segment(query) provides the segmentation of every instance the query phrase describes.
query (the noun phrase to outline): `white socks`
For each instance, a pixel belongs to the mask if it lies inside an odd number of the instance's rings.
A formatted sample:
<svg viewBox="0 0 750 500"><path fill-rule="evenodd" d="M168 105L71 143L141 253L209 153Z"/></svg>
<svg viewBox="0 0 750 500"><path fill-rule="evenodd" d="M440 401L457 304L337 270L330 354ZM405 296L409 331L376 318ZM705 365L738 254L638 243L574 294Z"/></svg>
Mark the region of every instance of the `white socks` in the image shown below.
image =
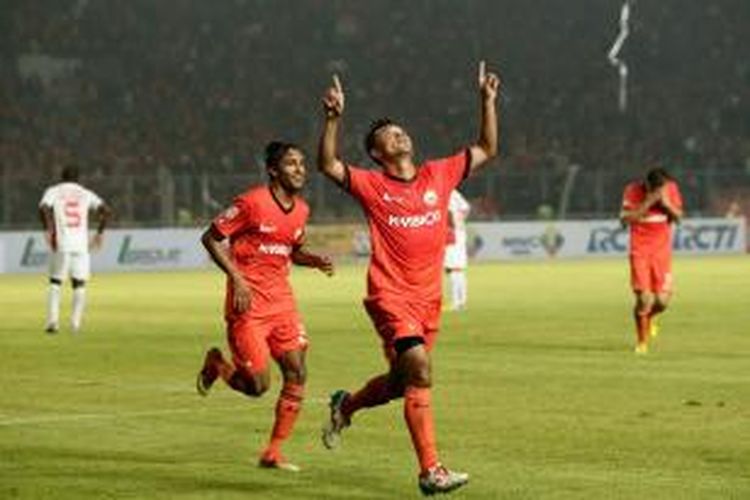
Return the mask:
<svg viewBox="0 0 750 500"><path fill-rule="evenodd" d="M61 284L50 283L47 300L47 327L56 329L59 324L60 309L61 289Z"/></svg>
<svg viewBox="0 0 750 500"><path fill-rule="evenodd" d="M71 318L71 326L74 332L76 332L80 329L85 305L86 294L85 291L85 287L81 286L73 289L72 309Z"/></svg>
<svg viewBox="0 0 750 500"><path fill-rule="evenodd" d="M47 330L50 334L56 332L59 327L60 317L60 306L62 291L62 286L59 284L50 284L47 299ZM82 286L73 289L72 294L71 327L74 333L80 329L86 300L86 288Z"/></svg>
<svg viewBox="0 0 750 500"><path fill-rule="evenodd" d="M455 311L466 307L467 299L467 283L466 276L464 271L453 271L449 273L451 293L452 307Z"/></svg>

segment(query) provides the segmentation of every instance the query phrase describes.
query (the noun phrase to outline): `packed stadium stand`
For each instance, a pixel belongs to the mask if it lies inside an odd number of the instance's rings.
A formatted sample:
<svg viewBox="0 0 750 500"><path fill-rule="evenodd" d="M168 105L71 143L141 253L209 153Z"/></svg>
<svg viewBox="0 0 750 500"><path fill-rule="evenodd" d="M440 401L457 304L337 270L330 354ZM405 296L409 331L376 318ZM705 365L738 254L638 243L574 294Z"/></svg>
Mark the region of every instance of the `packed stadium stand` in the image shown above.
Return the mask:
<svg viewBox="0 0 750 500"><path fill-rule="evenodd" d="M565 179L574 185L565 216L604 216L616 213L623 182L641 173L645 165L659 160L682 181L691 213L721 216L734 201L742 212L748 210L750 186L750 6L746 0L638 2L634 5L632 33L622 53L630 68L628 109L623 113L617 107L617 74L605 56L617 30L619 1L556 1L518 2L487 0L468 1L272 2L257 0L152 2L148 1L6 1L0 21L0 191L0 228L33 227L39 192L68 161L82 165L85 179L114 204L120 225L197 224L213 214L238 187L262 177L258 156L266 142L280 136L303 144L312 168L321 115L319 99L333 72L341 75L348 94L343 154L354 163L367 163L361 142L369 121L386 114L406 124L424 155L447 154L474 138L477 116L475 66L483 58L503 76L502 151L496 172L470 180L466 187L481 219L556 216ZM318 222L358 217L348 199L313 174L308 193Z"/></svg>

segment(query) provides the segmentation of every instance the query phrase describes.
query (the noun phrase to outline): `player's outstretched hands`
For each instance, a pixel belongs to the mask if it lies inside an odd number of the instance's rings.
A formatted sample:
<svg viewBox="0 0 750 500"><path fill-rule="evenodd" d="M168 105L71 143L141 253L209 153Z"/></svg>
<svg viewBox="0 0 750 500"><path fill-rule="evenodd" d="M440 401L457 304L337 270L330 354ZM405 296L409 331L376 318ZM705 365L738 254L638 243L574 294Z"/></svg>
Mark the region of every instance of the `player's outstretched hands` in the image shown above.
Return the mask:
<svg viewBox="0 0 750 500"><path fill-rule="evenodd" d="M242 277L237 277L232 280L233 284L233 307L235 312L239 313L243 313L249 309L251 300L251 292L249 287Z"/></svg>
<svg viewBox="0 0 750 500"><path fill-rule="evenodd" d="M339 117L343 113L345 102L345 98L342 86L338 77L335 73L333 76L333 85L328 88L322 100L324 109L326 116L332 118Z"/></svg>
<svg viewBox="0 0 750 500"><path fill-rule="evenodd" d="M481 95L485 99L492 100L496 99L500 83L500 79L498 75L494 73L486 71L486 66L485 61L480 61L478 75L478 83Z"/></svg>
<svg viewBox="0 0 750 500"><path fill-rule="evenodd" d="M333 276L335 271L334 266L332 259L328 256L319 256L317 264L315 267L328 276Z"/></svg>

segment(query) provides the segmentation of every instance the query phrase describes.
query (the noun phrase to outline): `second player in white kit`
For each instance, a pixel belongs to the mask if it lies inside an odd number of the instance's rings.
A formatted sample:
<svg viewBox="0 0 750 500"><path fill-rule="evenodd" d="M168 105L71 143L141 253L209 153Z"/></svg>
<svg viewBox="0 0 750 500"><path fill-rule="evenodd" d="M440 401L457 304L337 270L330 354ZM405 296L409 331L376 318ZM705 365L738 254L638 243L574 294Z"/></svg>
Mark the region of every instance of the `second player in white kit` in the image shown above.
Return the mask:
<svg viewBox="0 0 750 500"><path fill-rule="evenodd" d="M85 282L90 278L90 247L96 249L101 246L103 233L110 211L99 196L78 183L78 169L74 166L68 166L63 169L62 182L46 189L39 205L40 215L45 231L45 237L51 251L49 270L49 278L50 286L48 294L46 332L55 334L59 328L61 288L66 278L70 275L73 291L71 326L74 332L80 330L85 304ZM93 240L89 241L89 211L94 211L98 218L98 227Z"/></svg>
<svg viewBox="0 0 750 500"><path fill-rule="evenodd" d="M451 301L451 309L460 310L466 307L467 299L467 282L465 270L468 262L466 220L470 212L470 203L455 189L451 192L448 209L449 217L449 238L445 250L444 267L448 275Z"/></svg>

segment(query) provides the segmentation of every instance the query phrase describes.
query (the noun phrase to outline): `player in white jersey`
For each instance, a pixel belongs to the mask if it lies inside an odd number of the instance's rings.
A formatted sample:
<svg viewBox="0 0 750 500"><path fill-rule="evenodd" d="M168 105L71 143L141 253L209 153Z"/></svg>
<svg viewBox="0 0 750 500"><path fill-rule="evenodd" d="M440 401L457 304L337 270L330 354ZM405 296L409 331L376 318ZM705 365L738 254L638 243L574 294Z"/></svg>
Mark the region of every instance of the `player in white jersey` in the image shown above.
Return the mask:
<svg viewBox="0 0 750 500"><path fill-rule="evenodd" d="M70 275L73 291L71 327L75 333L80 329L85 303L85 283L90 275L90 265L89 248L98 249L102 243L103 232L110 215L110 210L98 195L78 184L78 168L70 164L63 169L61 182L46 189L39 205L40 216L45 232L45 237L51 251L49 271L50 288L48 294L46 332L52 334L58 332L59 326L61 287L66 277ZM88 220L90 211L94 212L99 220L95 237L89 242Z"/></svg>
<svg viewBox="0 0 750 500"><path fill-rule="evenodd" d="M467 299L467 281L465 272L468 260L467 251L467 241L466 220L470 212L470 206L468 202L457 190L453 190L450 196L448 210L449 221L448 219L449 230L444 260L444 267L448 275L451 299L451 310L460 310L466 307Z"/></svg>

